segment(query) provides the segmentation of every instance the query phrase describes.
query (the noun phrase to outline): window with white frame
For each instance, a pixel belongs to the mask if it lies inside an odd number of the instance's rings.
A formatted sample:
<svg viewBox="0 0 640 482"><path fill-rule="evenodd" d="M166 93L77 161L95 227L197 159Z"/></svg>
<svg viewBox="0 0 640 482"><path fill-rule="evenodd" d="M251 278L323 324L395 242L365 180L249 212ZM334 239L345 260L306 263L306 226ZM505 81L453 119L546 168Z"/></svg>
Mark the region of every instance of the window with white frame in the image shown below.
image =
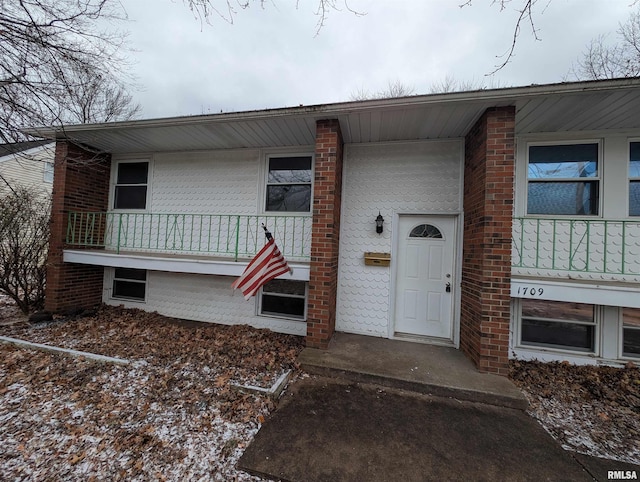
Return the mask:
<svg viewBox="0 0 640 482"><path fill-rule="evenodd" d="M275 279L270 281L263 286L261 290L259 309L259 314L267 316L273 316L302 321L306 320L306 309L307 283L303 281L279 279Z"/></svg>
<svg viewBox="0 0 640 482"><path fill-rule="evenodd" d="M640 141L636 141L634 142L630 142L629 155L629 176L630 180L629 187L629 216L640 216Z"/></svg>
<svg viewBox="0 0 640 482"><path fill-rule="evenodd" d="M311 212L313 164L312 156L298 156L268 156L267 163L266 196L265 211L290 212Z"/></svg>
<svg viewBox="0 0 640 482"><path fill-rule="evenodd" d="M636 308L622 308L623 328L622 339L623 343L622 354L626 357L635 357L640 358L640 309Z"/></svg>
<svg viewBox="0 0 640 482"><path fill-rule="evenodd" d="M582 303L553 301L534 299L520 299L520 345L543 347L581 352L594 353L596 349L596 306Z"/></svg>
<svg viewBox="0 0 640 482"><path fill-rule="evenodd" d="M54 163L45 161L44 164L44 179L43 177L44 182L48 183L52 183L53 182L54 174Z"/></svg>
<svg viewBox="0 0 640 482"><path fill-rule="evenodd" d="M136 161L130 162L118 162L116 169L116 179L114 193L114 201L113 205L114 209L131 210L146 209L148 180L149 165L149 161Z"/></svg>
<svg viewBox="0 0 640 482"><path fill-rule="evenodd" d="M529 145L528 158L528 165L527 214L556 215L598 215L599 209L600 176L599 155L599 143L586 143L543 145Z"/></svg>
<svg viewBox="0 0 640 482"><path fill-rule="evenodd" d="M114 273L112 291L112 298L118 299L138 301L145 301L146 297L146 290L147 274L146 270L126 268L115 268Z"/></svg>

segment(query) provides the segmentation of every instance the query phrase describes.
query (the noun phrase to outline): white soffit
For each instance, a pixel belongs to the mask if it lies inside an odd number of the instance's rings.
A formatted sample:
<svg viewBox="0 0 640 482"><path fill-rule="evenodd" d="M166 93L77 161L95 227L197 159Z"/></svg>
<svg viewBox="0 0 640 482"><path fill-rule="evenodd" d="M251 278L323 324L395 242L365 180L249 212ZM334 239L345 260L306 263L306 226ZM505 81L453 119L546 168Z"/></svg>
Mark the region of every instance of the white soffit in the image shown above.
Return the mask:
<svg viewBox="0 0 640 482"><path fill-rule="evenodd" d="M620 79L611 81L598 81L463 92L344 103L197 116L120 122L103 124L67 126L64 130L52 128L35 128L25 132L49 138L65 138L111 153L126 153L301 146L314 145L316 120L338 118L345 143L362 143L407 140L459 138L465 135L487 108L513 105L516 109L516 134L640 128L640 79Z"/></svg>

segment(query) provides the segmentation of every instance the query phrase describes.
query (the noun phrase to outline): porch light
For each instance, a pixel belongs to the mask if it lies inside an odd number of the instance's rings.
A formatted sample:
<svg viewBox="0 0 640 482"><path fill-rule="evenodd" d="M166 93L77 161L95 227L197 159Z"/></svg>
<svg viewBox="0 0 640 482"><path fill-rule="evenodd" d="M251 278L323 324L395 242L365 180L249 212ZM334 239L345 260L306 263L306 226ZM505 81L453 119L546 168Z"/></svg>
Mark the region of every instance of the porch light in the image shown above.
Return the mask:
<svg viewBox="0 0 640 482"><path fill-rule="evenodd" d="M379 213L375 220L376 224L376 231L379 235L380 234L383 232L383 227L384 219L379 210Z"/></svg>

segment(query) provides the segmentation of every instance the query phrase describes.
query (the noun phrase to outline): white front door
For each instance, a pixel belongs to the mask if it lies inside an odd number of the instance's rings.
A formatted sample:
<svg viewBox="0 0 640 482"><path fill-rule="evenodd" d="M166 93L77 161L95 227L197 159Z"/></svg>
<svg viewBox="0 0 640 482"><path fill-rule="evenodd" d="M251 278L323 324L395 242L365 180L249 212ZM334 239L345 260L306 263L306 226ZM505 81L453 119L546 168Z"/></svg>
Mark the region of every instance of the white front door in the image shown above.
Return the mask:
<svg viewBox="0 0 640 482"><path fill-rule="evenodd" d="M395 335L415 335L449 340L453 339L454 261L454 254L457 244L455 238L455 218L443 216L400 216L398 227L398 240L395 300Z"/></svg>

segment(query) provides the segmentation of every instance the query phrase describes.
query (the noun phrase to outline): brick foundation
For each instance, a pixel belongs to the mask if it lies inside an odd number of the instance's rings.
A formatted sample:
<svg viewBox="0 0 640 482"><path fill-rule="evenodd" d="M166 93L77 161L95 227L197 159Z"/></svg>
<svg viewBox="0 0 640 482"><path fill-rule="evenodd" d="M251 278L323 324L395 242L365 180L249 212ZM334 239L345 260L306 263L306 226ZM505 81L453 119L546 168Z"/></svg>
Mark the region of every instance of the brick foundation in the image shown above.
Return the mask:
<svg viewBox="0 0 640 482"><path fill-rule="evenodd" d="M318 121L316 127L315 170L311 256L306 342L308 347L326 349L335 329L339 246L340 218L342 180L343 144L339 123L336 119Z"/></svg>
<svg viewBox="0 0 640 482"><path fill-rule="evenodd" d="M476 365L481 371L507 375L510 319L511 246L513 206L515 114L514 106L488 109L466 136L464 180L464 234L460 334L460 348Z"/></svg>
<svg viewBox="0 0 640 482"><path fill-rule="evenodd" d="M45 309L54 312L58 312L74 308L89 308L102 302L103 267L67 263L63 263L63 252L67 226L68 211L106 211L108 203L110 168L110 157L97 155L66 141L58 141L56 146L52 204L51 230L47 269L47 279Z"/></svg>

